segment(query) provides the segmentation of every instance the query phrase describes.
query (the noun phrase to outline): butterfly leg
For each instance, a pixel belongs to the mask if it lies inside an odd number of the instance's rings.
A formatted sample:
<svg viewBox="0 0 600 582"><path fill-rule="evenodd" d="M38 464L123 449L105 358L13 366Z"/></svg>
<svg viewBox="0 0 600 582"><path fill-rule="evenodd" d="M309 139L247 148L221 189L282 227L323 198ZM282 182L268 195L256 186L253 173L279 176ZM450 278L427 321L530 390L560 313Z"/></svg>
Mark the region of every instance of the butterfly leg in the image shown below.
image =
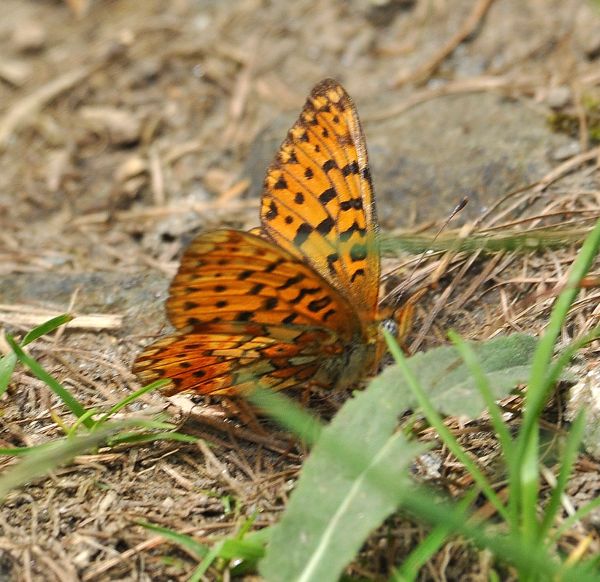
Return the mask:
<svg viewBox="0 0 600 582"><path fill-rule="evenodd" d="M236 418L255 432L260 435L265 436L269 434L260 424L256 411L249 402L242 397L235 398L223 396L222 399L222 404L228 415L228 416Z"/></svg>
<svg viewBox="0 0 600 582"><path fill-rule="evenodd" d="M414 312L415 306L422 297L427 293L429 289L427 286L418 290L409 297L402 305L395 309L392 317L396 323L398 327L397 339L400 346L407 355L410 355L407 345L405 341L412 326Z"/></svg>

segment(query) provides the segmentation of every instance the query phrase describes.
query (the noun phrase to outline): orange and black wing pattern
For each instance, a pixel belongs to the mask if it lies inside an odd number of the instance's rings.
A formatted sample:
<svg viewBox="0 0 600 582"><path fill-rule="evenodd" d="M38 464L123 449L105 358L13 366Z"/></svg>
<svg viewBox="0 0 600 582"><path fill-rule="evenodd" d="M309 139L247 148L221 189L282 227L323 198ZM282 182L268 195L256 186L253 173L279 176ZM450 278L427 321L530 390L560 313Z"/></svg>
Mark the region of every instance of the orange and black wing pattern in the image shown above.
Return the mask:
<svg viewBox="0 0 600 582"><path fill-rule="evenodd" d="M261 220L264 231L277 245L301 257L350 300L362 317L373 321L377 308L380 266L376 212L365 141L355 106L343 87L333 80L327 79L318 84L311 93L297 121L289 132L267 174L261 204Z"/></svg>
<svg viewBox="0 0 600 582"><path fill-rule="evenodd" d="M172 381L171 393L192 389L202 393L241 393L258 379L275 390L298 385L313 377L324 359L338 357L352 338L361 333L360 323L349 303L313 269L298 258L261 237L248 233L232 230L221 230L199 235L184 253L179 271L171 284L167 307L169 319L178 332L159 341L144 350L135 363L134 370L145 383L166 378Z"/></svg>

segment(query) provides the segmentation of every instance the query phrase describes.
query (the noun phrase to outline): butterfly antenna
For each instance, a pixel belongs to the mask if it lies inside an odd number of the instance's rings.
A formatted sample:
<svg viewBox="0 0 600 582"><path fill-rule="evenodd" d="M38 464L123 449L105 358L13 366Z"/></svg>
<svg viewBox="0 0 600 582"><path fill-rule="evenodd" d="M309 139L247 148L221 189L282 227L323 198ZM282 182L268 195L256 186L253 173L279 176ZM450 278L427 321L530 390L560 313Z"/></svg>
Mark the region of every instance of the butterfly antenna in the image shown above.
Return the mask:
<svg viewBox="0 0 600 582"><path fill-rule="evenodd" d="M469 200L466 195L453 209L442 225L441 225L431 242L432 246L439 237L441 233L445 230L452 219L465 208ZM408 284L414 276L429 251L429 249L422 252L418 260L414 266L408 277L404 282L404 286L407 286ZM382 302L386 301L390 297L397 291L397 288L389 292L383 297Z"/></svg>

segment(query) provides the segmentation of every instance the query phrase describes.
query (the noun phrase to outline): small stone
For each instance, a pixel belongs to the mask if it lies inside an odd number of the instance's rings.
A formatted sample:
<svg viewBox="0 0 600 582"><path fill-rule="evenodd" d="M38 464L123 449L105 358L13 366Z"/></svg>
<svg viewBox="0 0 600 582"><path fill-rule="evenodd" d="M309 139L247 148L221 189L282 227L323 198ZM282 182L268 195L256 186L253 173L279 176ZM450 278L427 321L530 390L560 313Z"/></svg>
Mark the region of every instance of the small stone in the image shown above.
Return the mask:
<svg viewBox="0 0 600 582"><path fill-rule="evenodd" d="M569 87L562 85L564 86L559 86L550 88L546 96L546 102L548 106L554 109L560 109L568 105L571 100L571 91Z"/></svg>
<svg viewBox="0 0 600 582"><path fill-rule="evenodd" d="M23 53L30 52L36 52L43 49L47 40L47 36L46 29L39 23L30 21L20 24L14 31L12 37L12 41L16 50Z"/></svg>
<svg viewBox="0 0 600 582"><path fill-rule="evenodd" d="M24 85L31 76L32 68L30 64L19 60L0 59L0 79L16 87Z"/></svg>
<svg viewBox="0 0 600 582"><path fill-rule="evenodd" d="M585 54L588 59L593 60L597 59L600 55L600 30L596 29L593 34L588 37L585 42L584 49Z"/></svg>
<svg viewBox="0 0 600 582"><path fill-rule="evenodd" d="M90 4L90 0L65 0L68 6L77 18L81 18L87 14L89 10Z"/></svg>
<svg viewBox="0 0 600 582"><path fill-rule="evenodd" d="M581 151L580 144L576 140L565 145L555 149L551 154L552 161L560 162L579 154Z"/></svg>
<svg viewBox="0 0 600 582"><path fill-rule="evenodd" d="M108 107L82 107L79 111L80 116L89 129L102 134L106 134L113 145L129 145L139 141L141 130L141 122L136 116L127 111L120 109Z"/></svg>
<svg viewBox="0 0 600 582"><path fill-rule="evenodd" d="M148 168L147 163L142 157L136 156L129 158L116 169L114 176L116 181L120 182L124 182L147 171Z"/></svg>

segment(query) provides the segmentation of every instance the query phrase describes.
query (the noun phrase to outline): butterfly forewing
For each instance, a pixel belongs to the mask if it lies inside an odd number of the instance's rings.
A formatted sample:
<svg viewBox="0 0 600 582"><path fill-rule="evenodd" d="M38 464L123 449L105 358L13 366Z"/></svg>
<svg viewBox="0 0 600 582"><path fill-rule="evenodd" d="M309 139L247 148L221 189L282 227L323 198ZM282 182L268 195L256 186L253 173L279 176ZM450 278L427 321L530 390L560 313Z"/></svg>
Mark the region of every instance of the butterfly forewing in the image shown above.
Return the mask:
<svg viewBox="0 0 600 582"><path fill-rule="evenodd" d="M355 305L363 321L374 321L377 307L380 268L375 205L364 137L354 105L344 89L334 80L325 80L314 88L296 124L292 127L275 160L268 170L261 205L261 219L264 230L278 245L299 256L314 268Z"/></svg>

